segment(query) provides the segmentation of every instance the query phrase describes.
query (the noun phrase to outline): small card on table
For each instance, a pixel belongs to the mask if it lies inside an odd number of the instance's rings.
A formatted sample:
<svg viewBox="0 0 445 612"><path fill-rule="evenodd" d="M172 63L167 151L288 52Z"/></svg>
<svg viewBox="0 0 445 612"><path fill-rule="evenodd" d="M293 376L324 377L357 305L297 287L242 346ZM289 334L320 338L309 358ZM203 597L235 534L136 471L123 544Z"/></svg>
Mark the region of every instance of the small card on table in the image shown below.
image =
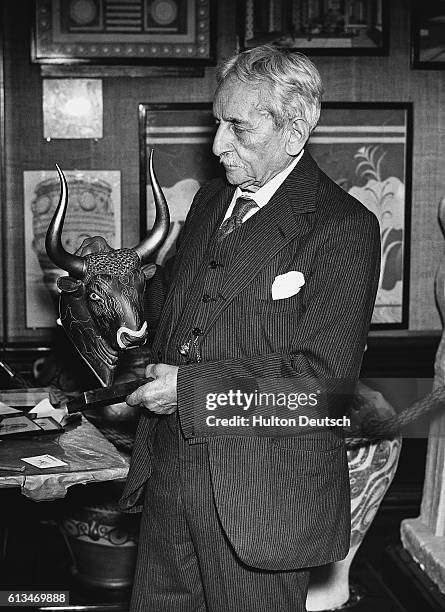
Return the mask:
<svg viewBox="0 0 445 612"><path fill-rule="evenodd" d="M45 454L45 455L23 458L21 460L40 469L44 469L58 467L68 466L67 463L51 455Z"/></svg>

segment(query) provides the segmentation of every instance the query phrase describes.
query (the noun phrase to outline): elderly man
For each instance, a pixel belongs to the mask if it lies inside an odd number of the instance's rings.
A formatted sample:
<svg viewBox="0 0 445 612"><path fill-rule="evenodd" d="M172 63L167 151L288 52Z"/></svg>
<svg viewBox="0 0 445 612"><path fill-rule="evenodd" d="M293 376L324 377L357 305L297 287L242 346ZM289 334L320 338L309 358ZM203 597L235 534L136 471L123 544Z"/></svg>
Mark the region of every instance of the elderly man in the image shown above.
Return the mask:
<svg viewBox="0 0 445 612"><path fill-rule="evenodd" d="M238 429L206 427L201 393L233 389L234 382L264 389L265 381L281 381L287 390L300 388L304 379L356 381L360 367L379 275L379 228L376 218L332 181L318 167L304 147L319 118L322 84L317 69L305 56L262 46L233 57L221 67L214 102L214 115L218 126L212 150L224 166L227 182L217 178L202 187L196 194L180 238L170 286L145 375L155 378L126 398L129 405L143 405L130 471L122 501L123 508L137 511L144 504L131 610L145 612L305 610L309 568L345 557L349 544L349 484L344 443L336 428L321 426L294 436L247 434Z"/></svg>

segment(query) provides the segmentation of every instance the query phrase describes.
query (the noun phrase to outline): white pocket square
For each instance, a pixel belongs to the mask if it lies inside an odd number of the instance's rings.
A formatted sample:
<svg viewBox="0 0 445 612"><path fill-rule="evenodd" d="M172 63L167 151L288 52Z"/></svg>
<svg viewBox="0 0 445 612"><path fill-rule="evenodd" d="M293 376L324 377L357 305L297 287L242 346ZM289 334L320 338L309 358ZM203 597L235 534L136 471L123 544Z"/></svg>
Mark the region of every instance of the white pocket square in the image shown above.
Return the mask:
<svg viewBox="0 0 445 612"><path fill-rule="evenodd" d="M298 293L303 285L305 284L305 279L303 273L298 271L290 271L284 274L276 276L272 284L272 296L273 300L283 299L288 298Z"/></svg>

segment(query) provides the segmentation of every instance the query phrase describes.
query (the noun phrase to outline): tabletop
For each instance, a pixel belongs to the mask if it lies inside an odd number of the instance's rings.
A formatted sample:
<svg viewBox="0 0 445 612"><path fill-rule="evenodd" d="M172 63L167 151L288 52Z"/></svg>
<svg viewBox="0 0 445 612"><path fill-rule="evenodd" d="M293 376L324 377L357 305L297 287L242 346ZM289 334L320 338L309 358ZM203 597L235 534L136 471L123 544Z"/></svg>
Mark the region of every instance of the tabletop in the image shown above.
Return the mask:
<svg viewBox="0 0 445 612"><path fill-rule="evenodd" d="M101 433L97 428L83 417L79 425L68 427L64 432L11 440L0 440L0 467L4 465L20 467L25 466L24 472L10 472L4 471L0 473L0 488L20 487L22 494L36 501L47 501L64 497L69 487L78 484L124 479L127 475L129 462ZM49 389L34 389L0 390L0 401L11 406L33 406L42 399L49 396ZM22 458L49 455L65 463L62 467L39 468L22 461Z"/></svg>

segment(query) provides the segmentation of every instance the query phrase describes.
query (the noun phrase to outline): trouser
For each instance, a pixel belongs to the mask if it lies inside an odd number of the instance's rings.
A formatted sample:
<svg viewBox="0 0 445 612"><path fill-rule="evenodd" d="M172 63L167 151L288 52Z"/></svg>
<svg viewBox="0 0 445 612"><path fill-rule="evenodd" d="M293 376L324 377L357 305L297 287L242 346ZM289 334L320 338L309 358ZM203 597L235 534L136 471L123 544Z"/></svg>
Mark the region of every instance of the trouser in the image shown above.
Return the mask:
<svg viewBox="0 0 445 612"><path fill-rule="evenodd" d="M266 571L247 566L238 559L220 524L214 502L210 477L207 448L206 444L188 444L178 432L176 420L174 415L162 418L157 428L153 451L153 473L146 486L144 506L140 530L138 556L130 612L275 612L304 612L309 575L308 571Z"/></svg>

